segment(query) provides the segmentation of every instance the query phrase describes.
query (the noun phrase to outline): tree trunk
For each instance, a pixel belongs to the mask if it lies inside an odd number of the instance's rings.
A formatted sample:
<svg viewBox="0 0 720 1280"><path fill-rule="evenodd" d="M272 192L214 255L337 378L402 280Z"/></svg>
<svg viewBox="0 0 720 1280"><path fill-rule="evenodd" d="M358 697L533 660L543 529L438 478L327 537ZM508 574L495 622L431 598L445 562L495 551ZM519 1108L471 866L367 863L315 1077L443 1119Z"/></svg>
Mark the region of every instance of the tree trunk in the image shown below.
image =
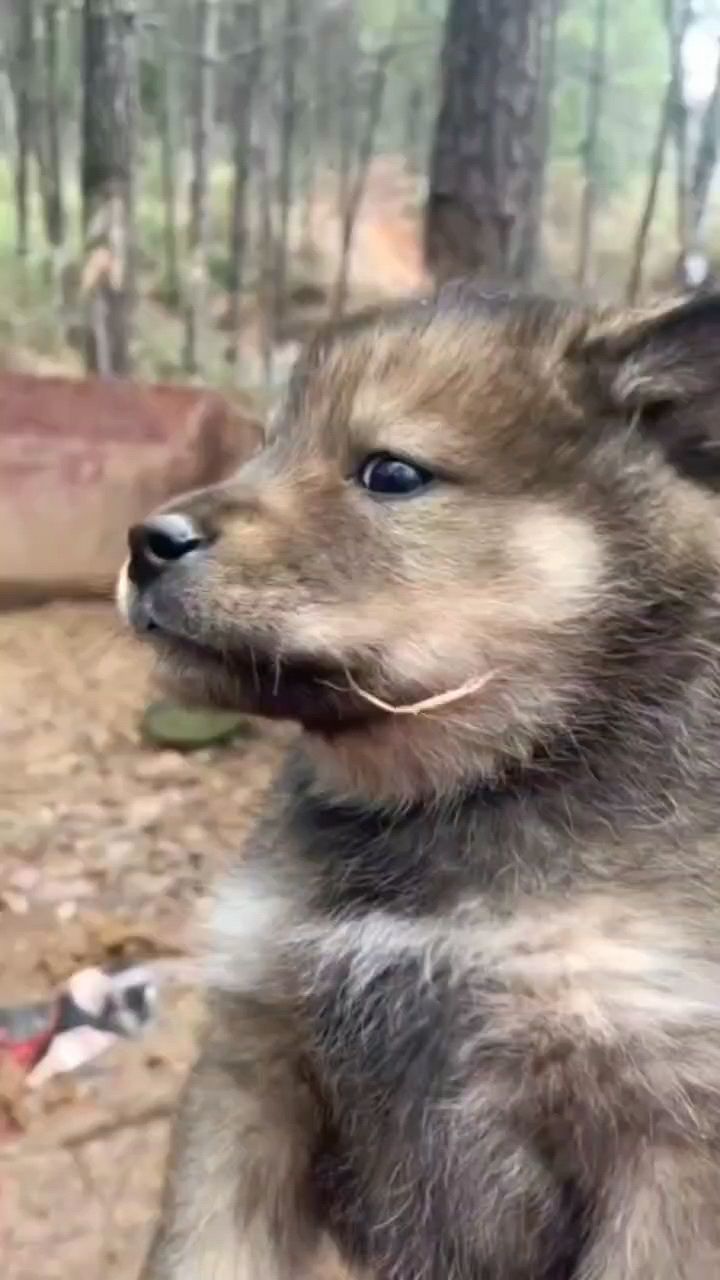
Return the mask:
<svg viewBox="0 0 720 1280"><path fill-rule="evenodd" d="M307 250L312 246L314 205L319 146L325 123L326 98L325 81L325 72L317 11L312 10L307 38L309 53L305 69L305 102L303 135L301 150L304 161L303 165L300 240L302 247Z"/></svg>
<svg viewBox="0 0 720 1280"><path fill-rule="evenodd" d="M16 137L15 199L16 215L16 252L19 257L25 257L29 250L30 194L30 172L35 126L35 106L34 102L35 76L35 14L33 0L23 0L16 14L16 47L12 71L12 80L15 103Z"/></svg>
<svg viewBox="0 0 720 1280"><path fill-rule="evenodd" d="M342 225L349 202L356 149L358 102L357 64L361 56L358 37L352 13L348 9L340 11L334 52L335 60L335 100L331 109L337 120L336 144L337 148L338 205L339 218Z"/></svg>
<svg viewBox="0 0 720 1280"><path fill-rule="evenodd" d="M290 213L294 189L293 173L294 145L299 109L296 91L296 63L299 45L298 29L300 18L300 0L285 0L285 12L282 48L282 96L278 190L279 223L274 276L274 323L276 330L282 321L286 294Z"/></svg>
<svg viewBox="0 0 720 1280"><path fill-rule="evenodd" d="M443 47L441 103L435 131L425 229L426 261L438 280L475 271L515 280L519 275L523 220L530 199L536 131L534 127L537 87L538 0L450 0Z"/></svg>
<svg viewBox="0 0 720 1280"><path fill-rule="evenodd" d="M702 226L710 187L717 162L718 142L718 132L720 125L720 59L719 57L712 94L706 105L700 125L700 133L689 196L689 233L693 252L702 253Z"/></svg>
<svg viewBox="0 0 720 1280"><path fill-rule="evenodd" d="M600 133L600 118L604 103L606 80L607 0L596 0L594 38L592 66L588 89L586 131L582 152L583 157L584 183L581 207L576 280L578 287L582 289L586 286L592 246L594 218L597 201L597 152Z"/></svg>
<svg viewBox="0 0 720 1280"><path fill-rule="evenodd" d="M215 65L217 54L220 9L218 0L196 0L195 15L195 43L196 55L193 90L192 174L188 236L189 266L190 271L186 301L183 367L187 373L197 373L201 363L201 348L207 321L207 261L209 178L212 141L215 113Z"/></svg>
<svg viewBox="0 0 720 1280"><path fill-rule="evenodd" d="M259 211L259 228L257 292L257 311L260 323L260 350L265 390L270 391L274 381L274 335L273 316L274 234L273 211L273 188L269 152L269 138L271 130L271 115L267 79L266 75L261 82L256 122L257 142L253 154L257 180Z"/></svg>
<svg viewBox="0 0 720 1280"><path fill-rule="evenodd" d="M40 134L39 154L45 223L47 240L52 250L58 251L64 243L66 222L62 186L62 156L60 126L61 118L58 77L58 0L44 0L44 73L45 77L43 130Z"/></svg>
<svg viewBox="0 0 720 1280"><path fill-rule="evenodd" d="M541 244L546 185L552 130L552 118L557 72L558 29L562 0L546 0L541 16L541 33L538 42L538 61L537 76L539 101L536 111L536 140L534 149L531 196L523 226L518 268L519 278L526 284L531 284L536 275Z"/></svg>
<svg viewBox="0 0 720 1280"><path fill-rule="evenodd" d="M671 99L671 126L675 141L676 165L677 232L679 260L678 276L683 282L685 267L690 247L689 173L687 139L687 110L684 98L684 84L682 58L682 46L692 15L691 0L665 0L665 17L669 42Z"/></svg>
<svg viewBox="0 0 720 1280"><path fill-rule="evenodd" d="M638 226L631 261L631 267L626 290L626 299L629 304L634 304L641 288L643 267L648 237L655 211L667 144L671 130L674 89L670 81L662 104L656 137L651 159L647 194Z"/></svg>
<svg viewBox="0 0 720 1280"><path fill-rule="evenodd" d="M234 77L232 102L233 132L233 180L231 204L229 257L230 269L230 302L228 319L231 336L231 362L237 361L238 335L248 238L247 202L251 165L252 129L254 98L261 68L261 0L240 0L236 7L234 34L238 47L249 50L237 57L233 73Z"/></svg>
<svg viewBox="0 0 720 1280"><path fill-rule="evenodd" d="M133 290L133 168L138 78L136 12L134 0L84 0L84 81L82 183L86 257L83 275L83 290L88 300L89 320L86 338L86 361L88 370L106 375L127 375L131 365L130 343Z"/></svg>
<svg viewBox="0 0 720 1280"><path fill-rule="evenodd" d="M172 61L162 32L158 41L157 55L159 74L158 121L160 144L161 177L163 209L163 266L164 290L167 301L175 306L181 297L178 252L177 213L177 178L176 169L178 144L175 123L175 113L177 106L175 99L175 81Z"/></svg>
<svg viewBox="0 0 720 1280"><path fill-rule="evenodd" d="M345 206L341 212L341 237L340 258L332 305L332 318L337 321L341 318L345 307L352 242L358 216L374 151L375 138L381 114L389 64L395 52L395 45L388 47L379 54L370 80L366 110L365 126L361 140L354 177L348 191Z"/></svg>
<svg viewBox="0 0 720 1280"><path fill-rule="evenodd" d="M423 106L424 90L421 85L415 84L409 87L406 103L404 136L404 155L406 167L410 173L422 172L422 154L425 143L423 132Z"/></svg>

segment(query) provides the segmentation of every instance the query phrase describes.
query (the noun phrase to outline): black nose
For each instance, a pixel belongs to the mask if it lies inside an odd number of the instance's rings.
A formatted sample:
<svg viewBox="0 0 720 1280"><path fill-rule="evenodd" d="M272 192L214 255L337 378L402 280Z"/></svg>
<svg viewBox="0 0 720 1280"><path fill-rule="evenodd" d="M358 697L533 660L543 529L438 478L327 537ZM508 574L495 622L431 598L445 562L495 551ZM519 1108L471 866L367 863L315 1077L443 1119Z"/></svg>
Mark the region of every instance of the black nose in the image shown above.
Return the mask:
<svg viewBox="0 0 720 1280"><path fill-rule="evenodd" d="M130 552L128 575L135 586L142 588L158 577L169 564L180 559L191 551L205 544L207 540L189 517L180 513L168 513L155 516L129 529L128 540Z"/></svg>

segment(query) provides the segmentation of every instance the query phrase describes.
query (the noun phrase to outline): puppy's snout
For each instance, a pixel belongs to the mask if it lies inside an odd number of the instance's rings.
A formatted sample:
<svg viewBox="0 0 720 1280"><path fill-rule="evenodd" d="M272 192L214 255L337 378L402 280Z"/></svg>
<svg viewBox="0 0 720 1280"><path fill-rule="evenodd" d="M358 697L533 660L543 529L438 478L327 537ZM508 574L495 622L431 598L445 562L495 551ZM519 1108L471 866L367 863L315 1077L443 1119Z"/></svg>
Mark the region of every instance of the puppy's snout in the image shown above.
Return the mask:
<svg viewBox="0 0 720 1280"><path fill-rule="evenodd" d="M168 566L181 559L191 552L208 544L210 540L193 519L184 513L173 512L157 515L129 529L128 541L130 553L127 571L130 581L138 588L146 587L164 572Z"/></svg>

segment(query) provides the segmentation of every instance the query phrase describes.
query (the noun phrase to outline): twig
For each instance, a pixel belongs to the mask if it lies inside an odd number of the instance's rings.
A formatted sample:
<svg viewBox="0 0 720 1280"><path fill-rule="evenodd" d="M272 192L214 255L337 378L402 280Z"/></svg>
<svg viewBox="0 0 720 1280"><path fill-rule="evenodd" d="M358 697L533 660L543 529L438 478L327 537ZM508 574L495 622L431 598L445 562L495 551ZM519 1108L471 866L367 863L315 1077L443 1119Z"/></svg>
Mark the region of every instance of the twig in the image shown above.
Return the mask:
<svg viewBox="0 0 720 1280"><path fill-rule="evenodd" d="M93 1123L79 1129L75 1132L55 1141L27 1141L19 1140L0 1147L0 1164L13 1163L19 1158L28 1158L47 1154L54 1151L66 1151L74 1155L77 1148L93 1142L103 1140L120 1132L145 1126L160 1120L168 1119L174 1113L175 1101L164 1100L153 1103L136 1112L122 1114L111 1119Z"/></svg>
<svg viewBox="0 0 720 1280"><path fill-rule="evenodd" d="M352 690L370 704L393 715L409 715L416 716L428 711L452 704L481 690L493 679L496 673L491 670L483 675L469 679L459 686L408 704L393 705L362 689L348 673L347 678Z"/></svg>

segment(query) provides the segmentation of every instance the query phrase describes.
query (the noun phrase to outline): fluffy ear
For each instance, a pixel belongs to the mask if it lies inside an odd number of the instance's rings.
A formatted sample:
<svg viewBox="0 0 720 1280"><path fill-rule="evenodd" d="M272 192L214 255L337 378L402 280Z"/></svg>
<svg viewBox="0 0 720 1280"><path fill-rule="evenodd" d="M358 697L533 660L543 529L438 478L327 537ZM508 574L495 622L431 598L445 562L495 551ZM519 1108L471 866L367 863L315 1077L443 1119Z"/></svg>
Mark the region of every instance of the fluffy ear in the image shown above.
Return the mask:
<svg viewBox="0 0 720 1280"><path fill-rule="evenodd" d="M574 349L593 390L605 409L622 414L663 449L669 461L682 473L715 489L720 489L720 294L709 294L666 304L651 311L608 314L593 321Z"/></svg>

